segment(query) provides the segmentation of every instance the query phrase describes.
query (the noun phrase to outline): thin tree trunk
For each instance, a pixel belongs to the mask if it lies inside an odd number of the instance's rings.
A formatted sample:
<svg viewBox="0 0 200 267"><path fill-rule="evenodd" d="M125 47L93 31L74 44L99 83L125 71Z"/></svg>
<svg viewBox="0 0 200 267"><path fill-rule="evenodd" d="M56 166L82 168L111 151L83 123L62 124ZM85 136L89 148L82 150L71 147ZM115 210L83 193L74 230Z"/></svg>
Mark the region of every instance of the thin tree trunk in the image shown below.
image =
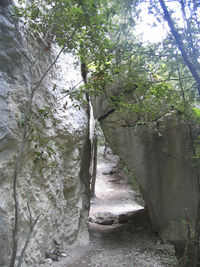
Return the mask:
<svg viewBox="0 0 200 267"><path fill-rule="evenodd" d="M95 133L93 141L93 163L92 167L93 166L91 179L90 186L90 195L91 197L95 197L95 186L96 182L97 166L97 137L96 133Z"/></svg>
<svg viewBox="0 0 200 267"><path fill-rule="evenodd" d="M96 126L94 129L94 133L93 142L91 142L91 153L90 172L90 178L89 176L90 182L90 198L94 197L95 195L95 185L96 181L97 165L97 139L96 130L95 132ZM81 64L81 74L85 85L86 83L86 86L88 82L87 77L88 73L88 69L87 65L85 61L82 61ZM89 132L91 131L90 126L91 115L90 96L88 92L86 90L86 97L88 108L88 118Z"/></svg>
<svg viewBox="0 0 200 267"><path fill-rule="evenodd" d="M200 97L200 71L198 66L195 65L193 61L189 54L187 52L184 44L180 34L179 34L177 29L176 28L168 10L165 4L165 1L163 0L159 0L161 6L163 10L165 18L168 23L169 27L176 42L179 49L186 64L192 74L198 85L198 93Z"/></svg>
<svg viewBox="0 0 200 267"><path fill-rule="evenodd" d="M23 154L24 148L26 144L28 135L29 135L28 129L29 125L29 120L28 120L31 110L32 103L34 95L36 91L39 87L49 71L54 66L61 54L64 50L66 46L69 41L73 36L70 36L70 39L67 40L64 46L63 46L58 54L55 59L47 69L34 87L32 88L30 96L28 102L26 110L24 126L23 138L20 147L15 164L14 170L13 181L13 191L15 215L14 219L13 240L13 246L10 267L14 267L15 265L16 258L18 249L18 243L19 235L18 237L19 227L19 205L17 191L17 183L22 154Z"/></svg>

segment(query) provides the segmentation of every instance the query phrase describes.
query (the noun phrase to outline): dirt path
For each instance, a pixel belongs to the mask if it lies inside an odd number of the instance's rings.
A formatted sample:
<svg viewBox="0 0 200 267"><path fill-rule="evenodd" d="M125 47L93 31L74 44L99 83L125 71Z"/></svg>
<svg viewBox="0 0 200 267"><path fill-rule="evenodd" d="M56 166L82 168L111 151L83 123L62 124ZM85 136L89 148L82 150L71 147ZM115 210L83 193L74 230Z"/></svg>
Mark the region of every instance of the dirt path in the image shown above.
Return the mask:
<svg viewBox="0 0 200 267"><path fill-rule="evenodd" d="M67 258L61 258L61 262L49 264L48 266L85 267L137 267L153 267L176 266L176 259L174 255L174 251L172 245L162 245L157 235L153 230L147 213L143 208L134 201L134 193L131 189L126 176L124 176L122 172L117 170L118 157L113 155L108 155L106 159L101 156L98 162L98 168L96 186L96 197L91 202L90 216L89 221L90 239L90 243L88 247L73 249L67 253Z"/></svg>
<svg viewBox="0 0 200 267"><path fill-rule="evenodd" d="M124 213L144 208L141 206L135 203L134 192L131 188L129 184L128 177L123 174L117 167L119 159L117 156L110 154L105 158L101 156L98 161L97 171L96 190L96 197L91 202L90 216L93 217L96 213L103 212L110 212L114 215L118 215Z"/></svg>

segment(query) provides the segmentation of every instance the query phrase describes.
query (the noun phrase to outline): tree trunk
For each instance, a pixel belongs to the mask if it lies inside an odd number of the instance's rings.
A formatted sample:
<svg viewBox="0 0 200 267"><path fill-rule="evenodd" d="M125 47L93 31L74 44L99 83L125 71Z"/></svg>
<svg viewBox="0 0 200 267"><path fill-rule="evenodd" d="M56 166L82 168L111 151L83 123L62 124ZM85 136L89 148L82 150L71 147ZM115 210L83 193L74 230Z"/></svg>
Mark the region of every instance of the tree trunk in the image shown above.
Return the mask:
<svg viewBox="0 0 200 267"><path fill-rule="evenodd" d="M180 34L179 35L178 31L175 26L173 21L165 4L164 0L159 0L161 6L163 10L165 18L168 23L169 27L176 42L179 49L186 64L190 71L197 83L198 87L198 93L200 97L200 71L199 66L196 66L189 54L187 52L184 44Z"/></svg>
<svg viewBox="0 0 200 267"><path fill-rule="evenodd" d="M97 136L95 132L93 142L93 166L91 178L90 187L90 194L91 198L94 197L95 197L95 186L96 182L97 166Z"/></svg>

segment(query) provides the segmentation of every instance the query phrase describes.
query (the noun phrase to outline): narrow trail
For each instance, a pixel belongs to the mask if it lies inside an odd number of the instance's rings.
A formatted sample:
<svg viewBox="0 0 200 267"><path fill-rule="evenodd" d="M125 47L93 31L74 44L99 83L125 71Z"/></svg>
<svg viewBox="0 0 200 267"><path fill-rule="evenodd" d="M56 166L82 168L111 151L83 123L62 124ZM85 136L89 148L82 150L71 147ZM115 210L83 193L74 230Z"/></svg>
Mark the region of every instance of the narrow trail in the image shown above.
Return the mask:
<svg viewBox="0 0 200 267"><path fill-rule="evenodd" d="M89 247L79 248L74 248L68 252L66 258L62 258L60 262L51 264L51 266L82 267L144 267L167 267L176 266L176 259L174 255L174 250L172 245L163 245L154 231L152 227L147 213L143 208L135 202L135 195L128 182L126 175L117 168L118 157L111 154L105 158L101 156L98 160L98 165L96 185L96 197L91 200L91 206L89 220L90 242Z"/></svg>
<svg viewBox="0 0 200 267"><path fill-rule="evenodd" d="M98 213L102 213L109 212L116 216L141 209L143 209L143 207L139 205L135 202L135 193L131 188L129 183L128 178L123 172L119 170L118 165L119 160L118 156L112 154L108 154L106 158L102 156L99 157L97 168L96 191L96 198L91 200L90 217L97 215Z"/></svg>

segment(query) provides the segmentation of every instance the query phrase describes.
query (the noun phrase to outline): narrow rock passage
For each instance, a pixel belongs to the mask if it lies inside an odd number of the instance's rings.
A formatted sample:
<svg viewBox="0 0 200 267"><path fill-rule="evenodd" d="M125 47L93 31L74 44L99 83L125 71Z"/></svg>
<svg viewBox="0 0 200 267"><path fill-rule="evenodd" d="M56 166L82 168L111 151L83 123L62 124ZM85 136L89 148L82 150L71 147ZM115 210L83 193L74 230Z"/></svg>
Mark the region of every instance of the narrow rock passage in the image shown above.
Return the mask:
<svg viewBox="0 0 200 267"><path fill-rule="evenodd" d="M174 250L172 245L162 245L157 235L153 230L147 213L142 206L135 202L135 195L128 182L126 175L117 168L118 157L112 154L104 158L101 156L98 161L98 166L96 186L96 197L91 200L91 205L89 221L90 239L90 243L88 247L73 249L67 252L67 257L62 259L59 263L53 263L52 266L85 267L120 267L124 266L143 267L147 267L176 266L176 259L174 255Z"/></svg>
<svg viewBox="0 0 200 267"><path fill-rule="evenodd" d="M107 220L109 219L109 214L113 218L115 218L115 223L119 216L124 215L128 213L131 215L132 212L144 208L135 202L134 192L131 188L129 183L128 178L123 172L119 170L118 165L119 160L118 156L112 154L108 154L105 159L101 154L99 157L97 168L96 193L96 198L92 199L91 201L90 216L90 220L93 221L98 222L99 215L102 219ZM105 222L102 221L103 224L107 224L105 220Z"/></svg>

